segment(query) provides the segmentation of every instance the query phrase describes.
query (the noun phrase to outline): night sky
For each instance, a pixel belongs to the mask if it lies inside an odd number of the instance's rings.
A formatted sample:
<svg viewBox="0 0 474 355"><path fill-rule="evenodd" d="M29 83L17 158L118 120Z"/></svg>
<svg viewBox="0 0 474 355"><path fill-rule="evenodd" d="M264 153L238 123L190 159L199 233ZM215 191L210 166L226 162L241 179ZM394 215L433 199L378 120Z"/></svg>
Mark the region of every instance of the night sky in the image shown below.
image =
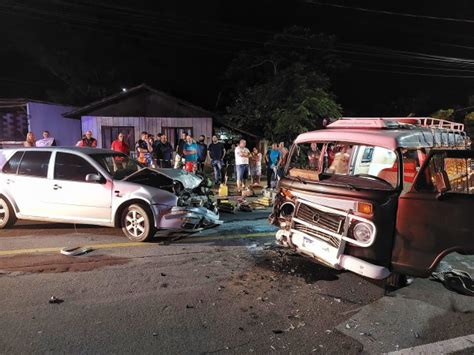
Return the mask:
<svg viewBox="0 0 474 355"><path fill-rule="evenodd" d="M0 5L0 32L2 36L0 51L0 98L23 97L47 100L55 97L78 77L94 86L105 88L103 94L117 93L122 87L132 87L143 82L213 111L226 67L239 51L258 48L274 34L289 26L296 25L310 28L316 33L334 34L337 39L337 54L350 66L342 72L332 77L332 89L347 115L389 115L398 113L394 102L420 101L418 115L428 114L439 108L469 106L469 96L474 94L474 4L471 0L436 1L285 1L206 1L40 0L1 0ZM66 80L57 70L71 73ZM88 102L70 102L83 105Z"/></svg>

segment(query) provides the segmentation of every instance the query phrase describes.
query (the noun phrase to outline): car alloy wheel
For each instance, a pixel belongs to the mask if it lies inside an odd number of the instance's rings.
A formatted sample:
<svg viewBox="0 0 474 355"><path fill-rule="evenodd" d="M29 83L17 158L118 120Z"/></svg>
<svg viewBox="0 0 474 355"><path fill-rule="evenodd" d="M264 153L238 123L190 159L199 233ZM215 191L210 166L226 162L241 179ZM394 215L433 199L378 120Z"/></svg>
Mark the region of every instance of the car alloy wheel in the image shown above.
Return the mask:
<svg viewBox="0 0 474 355"><path fill-rule="evenodd" d="M8 203L5 199L0 197L0 229L8 227L14 224L16 220L16 217L13 212Z"/></svg>
<svg viewBox="0 0 474 355"><path fill-rule="evenodd" d="M124 233L130 240L137 241L146 241L152 238L155 233L155 229L152 224L152 220L150 217L150 215L144 207L137 204L132 204L125 209L122 216L122 229Z"/></svg>

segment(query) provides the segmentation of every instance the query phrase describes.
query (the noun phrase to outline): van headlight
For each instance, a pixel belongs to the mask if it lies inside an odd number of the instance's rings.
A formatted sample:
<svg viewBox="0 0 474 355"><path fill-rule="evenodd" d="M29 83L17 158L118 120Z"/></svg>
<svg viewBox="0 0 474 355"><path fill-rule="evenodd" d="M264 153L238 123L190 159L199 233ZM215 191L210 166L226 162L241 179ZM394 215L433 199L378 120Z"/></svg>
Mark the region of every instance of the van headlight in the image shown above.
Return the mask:
<svg viewBox="0 0 474 355"><path fill-rule="evenodd" d="M366 243L370 241L374 231L373 232L373 228L370 224L363 222L358 222L354 227L352 232L353 236L357 241L361 242Z"/></svg>

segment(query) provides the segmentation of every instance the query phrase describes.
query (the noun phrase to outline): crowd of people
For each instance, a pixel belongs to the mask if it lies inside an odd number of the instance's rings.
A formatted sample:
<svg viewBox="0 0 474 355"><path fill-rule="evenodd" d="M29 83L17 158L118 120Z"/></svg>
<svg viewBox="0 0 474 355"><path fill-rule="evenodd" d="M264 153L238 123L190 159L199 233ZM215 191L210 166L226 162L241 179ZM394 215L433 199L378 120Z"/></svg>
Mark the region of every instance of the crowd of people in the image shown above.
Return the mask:
<svg viewBox="0 0 474 355"><path fill-rule="evenodd" d="M263 163L265 163L266 171L267 188L273 188L281 175L288 156L288 150L285 146L284 142L272 144L264 155L257 146L249 150L245 139L241 139L238 144L223 144L217 136L213 134L210 144L206 144L206 138L203 134L196 140L190 135L183 132L174 148L169 141L166 134L159 133L156 137L144 131L140 133L140 138L135 144L134 150L127 144L125 134L120 132L110 146L112 150L129 155L133 152L137 160L145 166L150 167L184 169L190 172L204 174L206 165L211 166L213 173L213 179L215 184L227 183L227 179L236 179L238 192L251 185L261 185L261 180ZM29 131L23 146L30 147L55 146L55 141L48 131L43 131L43 139L37 141L33 133ZM93 148L97 147L97 141L93 136L92 131L88 130L76 144L76 146Z"/></svg>

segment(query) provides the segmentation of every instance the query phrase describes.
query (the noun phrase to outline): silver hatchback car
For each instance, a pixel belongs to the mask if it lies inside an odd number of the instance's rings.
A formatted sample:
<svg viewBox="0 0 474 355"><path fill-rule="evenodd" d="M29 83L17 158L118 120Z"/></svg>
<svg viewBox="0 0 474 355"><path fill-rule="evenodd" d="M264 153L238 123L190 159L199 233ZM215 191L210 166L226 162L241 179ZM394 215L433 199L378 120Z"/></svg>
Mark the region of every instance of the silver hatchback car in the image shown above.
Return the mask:
<svg viewBox="0 0 474 355"><path fill-rule="evenodd" d="M52 148L24 148L0 150L0 229L13 225L17 219L97 225L122 228L124 234L132 241L149 241L158 229L163 229L176 231L189 230L195 231L222 223L215 209L205 206L201 197L196 204L189 204L191 191L186 194L186 204L180 194L186 187L156 170L145 168L134 160L123 154L108 150L88 148L50 147Z"/></svg>

